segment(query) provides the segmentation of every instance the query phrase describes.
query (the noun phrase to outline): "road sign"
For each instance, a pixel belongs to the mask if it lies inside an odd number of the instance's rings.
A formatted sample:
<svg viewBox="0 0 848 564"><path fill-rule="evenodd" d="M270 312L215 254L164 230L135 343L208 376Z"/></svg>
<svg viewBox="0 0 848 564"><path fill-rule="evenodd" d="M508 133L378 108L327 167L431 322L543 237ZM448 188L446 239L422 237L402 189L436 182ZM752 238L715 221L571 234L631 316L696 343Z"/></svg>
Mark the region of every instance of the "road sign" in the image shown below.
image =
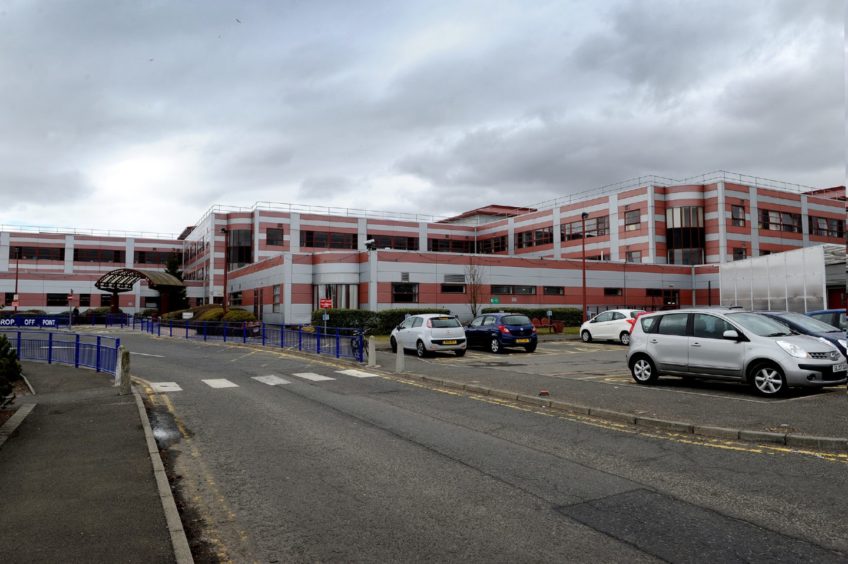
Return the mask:
<svg viewBox="0 0 848 564"><path fill-rule="evenodd" d="M491 297L490 299L490 303L495 304L499 304L500 302L499 298L497 297Z"/></svg>
<svg viewBox="0 0 848 564"><path fill-rule="evenodd" d="M332 300L333 299L320 299L319 302L319 307L322 309L331 309L333 305Z"/></svg>
<svg viewBox="0 0 848 564"><path fill-rule="evenodd" d="M68 303L73 303L75 300L75 295L73 294L69 294L67 297Z"/></svg>

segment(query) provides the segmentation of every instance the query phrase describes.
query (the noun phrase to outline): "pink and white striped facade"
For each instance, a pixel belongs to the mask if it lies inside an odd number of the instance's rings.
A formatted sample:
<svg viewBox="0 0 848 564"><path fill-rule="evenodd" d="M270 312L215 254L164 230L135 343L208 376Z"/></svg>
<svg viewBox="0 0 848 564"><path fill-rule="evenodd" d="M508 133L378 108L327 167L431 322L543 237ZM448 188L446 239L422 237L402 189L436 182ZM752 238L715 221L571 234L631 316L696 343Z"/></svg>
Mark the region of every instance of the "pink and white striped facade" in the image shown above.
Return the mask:
<svg viewBox="0 0 848 564"><path fill-rule="evenodd" d="M147 263L154 252L178 250L184 258L183 272L192 304L222 301L225 253L229 259L228 286L232 306L252 309L268 321L292 323L307 322L319 298L333 297L335 307L387 308L445 306L461 316L469 316L467 287L468 265L479 267L484 302L494 298L505 306L581 306L583 243L587 259L587 301L591 310L625 306L642 307L718 303L718 263L824 243L845 244L845 187L813 190L724 173L710 177L676 183L655 177L548 202L532 208L488 206L445 221L423 216L270 204L240 209L213 207L180 238L102 237L68 233L0 232L0 283L8 294L15 270L14 247L39 245L64 248L61 260L22 260L19 268L21 308L45 308L45 295L60 292L90 293L91 308L100 305L100 294L92 285L101 274L120 267L162 269L161 265ZM131 295L122 295L120 305L126 312L142 309L156 293L141 287ZM74 261L76 249L98 248L114 262ZM367 240L375 241L376 250L366 251ZM123 251L113 257L107 251Z"/></svg>

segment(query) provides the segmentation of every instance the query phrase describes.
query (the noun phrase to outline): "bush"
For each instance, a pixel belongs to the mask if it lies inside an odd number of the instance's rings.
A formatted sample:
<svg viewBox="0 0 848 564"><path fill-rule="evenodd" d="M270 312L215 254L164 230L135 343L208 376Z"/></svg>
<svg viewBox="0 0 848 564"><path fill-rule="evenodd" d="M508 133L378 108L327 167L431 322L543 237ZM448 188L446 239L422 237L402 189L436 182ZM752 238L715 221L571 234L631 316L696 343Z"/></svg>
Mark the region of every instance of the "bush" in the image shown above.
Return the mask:
<svg viewBox="0 0 848 564"><path fill-rule="evenodd" d="M110 306L101 306L103 307L92 308L88 309L80 314L85 317L100 316L104 316L112 313ZM119 314L124 313L119 309L117 313Z"/></svg>
<svg viewBox="0 0 848 564"><path fill-rule="evenodd" d="M0 335L0 379L10 383L20 379L22 373L22 369L15 350L5 335Z"/></svg>
<svg viewBox="0 0 848 564"><path fill-rule="evenodd" d="M368 333L378 335L387 335L409 315L425 313L436 313L451 315L450 310L443 308L405 308L385 310L375 312L364 310L336 309L328 311L330 318L327 322L327 327L364 328ZM324 310L315 310L312 315L312 323L316 326L323 326L322 314Z"/></svg>
<svg viewBox="0 0 848 564"><path fill-rule="evenodd" d="M532 319L535 318L541 319L547 317L547 311L552 311L552 321L559 321L563 322L565 326L579 326L582 322L582 313L580 309L576 308L529 308L512 306L506 305L495 307L485 307L481 309L481 313L512 312L523 313Z"/></svg>
<svg viewBox="0 0 848 564"><path fill-rule="evenodd" d="M230 309L226 314L221 317L222 321L229 322L253 322L257 321L257 320L253 313L245 310L237 309Z"/></svg>
<svg viewBox="0 0 848 564"><path fill-rule="evenodd" d="M213 306L215 307L208 308L198 314L197 313L192 321L220 321L224 314L222 306Z"/></svg>
<svg viewBox="0 0 848 564"><path fill-rule="evenodd" d="M154 308L148 308L141 311L140 314L143 317L153 317L154 315L158 315L158 309Z"/></svg>
<svg viewBox="0 0 848 564"><path fill-rule="evenodd" d="M194 315L192 320L197 320L202 313L211 310L220 310L223 312L221 305L211 304L207 304L199 306L169 312L162 315L160 319L167 320L182 320L182 314L186 312L192 312Z"/></svg>

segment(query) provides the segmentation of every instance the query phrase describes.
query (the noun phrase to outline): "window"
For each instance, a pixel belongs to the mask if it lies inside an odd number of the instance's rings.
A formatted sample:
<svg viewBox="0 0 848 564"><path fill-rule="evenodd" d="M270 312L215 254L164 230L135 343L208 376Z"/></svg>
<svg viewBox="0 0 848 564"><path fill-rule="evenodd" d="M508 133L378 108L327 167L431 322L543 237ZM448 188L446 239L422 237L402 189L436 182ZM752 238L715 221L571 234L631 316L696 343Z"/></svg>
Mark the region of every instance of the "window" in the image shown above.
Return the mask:
<svg viewBox="0 0 848 564"><path fill-rule="evenodd" d="M625 255L625 261L633 263L641 263L642 259L642 255L641 251L627 251Z"/></svg>
<svg viewBox="0 0 848 564"><path fill-rule="evenodd" d="M238 268L252 262L252 230L248 229L229 229L225 234L225 240L227 245L228 261L228 269Z"/></svg>
<svg viewBox="0 0 848 564"><path fill-rule="evenodd" d="M284 246L284 229L280 228L268 228L266 231L266 244L269 246Z"/></svg>
<svg viewBox="0 0 848 564"><path fill-rule="evenodd" d="M661 289L653 289L650 288L646 289L646 297L662 297L663 295L663 290Z"/></svg>
<svg viewBox="0 0 848 564"><path fill-rule="evenodd" d="M604 295L607 296L621 296L622 294L622 289L620 288L604 288Z"/></svg>
<svg viewBox="0 0 848 564"><path fill-rule="evenodd" d="M594 322L605 322L612 321L613 319L613 312L603 312L596 316L594 320L596 321Z"/></svg>
<svg viewBox="0 0 848 564"><path fill-rule="evenodd" d="M513 286L513 293L517 295L536 295L536 286L523 285Z"/></svg>
<svg viewBox="0 0 848 564"><path fill-rule="evenodd" d="M585 219L586 235L587 238L609 235L609 216L603 216L599 217ZM582 229L583 227L583 221L577 221L566 224L561 227L561 241L567 241L577 239L581 239L583 235Z"/></svg>
<svg viewBox="0 0 848 564"><path fill-rule="evenodd" d="M689 314L682 313L684 314L671 314L663 315L659 324L658 334L668 335L685 336L688 319Z"/></svg>
<svg viewBox="0 0 848 564"><path fill-rule="evenodd" d="M698 228L703 227L703 208L699 206L685 206L681 207L669 208L666 211L666 229L687 228L693 227Z"/></svg>
<svg viewBox="0 0 848 564"><path fill-rule="evenodd" d="M810 216L809 219L809 232L813 235L837 238L844 238L844 220Z"/></svg>
<svg viewBox="0 0 848 564"><path fill-rule="evenodd" d="M13 305L14 297L14 292L5 292L4 306L11 306Z"/></svg>
<svg viewBox="0 0 848 564"><path fill-rule="evenodd" d="M541 245L550 244L553 242L553 228L551 227L542 228L521 232L515 234L515 242L516 248L524 248Z"/></svg>
<svg viewBox="0 0 848 564"><path fill-rule="evenodd" d="M78 295L79 301L79 306L82 307L90 307L91 303L91 295L89 294L80 294Z"/></svg>
<svg viewBox="0 0 848 564"><path fill-rule="evenodd" d="M164 265L166 262L175 251L134 251L134 264L153 264Z"/></svg>
<svg viewBox="0 0 848 564"><path fill-rule="evenodd" d="M491 294L496 295L511 295L513 292L513 287L508 285L491 285Z"/></svg>
<svg viewBox="0 0 848 564"><path fill-rule="evenodd" d="M557 295L561 296L564 295L564 287L554 286L543 286L543 295Z"/></svg>
<svg viewBox="0 0 848 564"><path fill-rule="evenodd" d="M740 205L732 205L731 208L732 226L741 227L745 227L745 211L744 206Z"/></svg>
<svg viewBox="0 0 848 564"><path fill-rule="evenodd" d="M441 284L441 293L465 294L465 284Z"/></svg>
<svg viewBox="0 0 848 564"><path fill-rule="evenodd" d="M734 330L734 327L722 319L712 315L702 314L694 314L694 337L702 338L723 339L723 332L730 330Z"/></svg>
<svg viewBox="0 0 848 564"><path fill-rule="evenodd" d="M787 212L782 212L767 210L761 210L759 228L761 229L775 231L792 232L801 233L801 215Z"/></svg>
<svg viewBox="0 0 848 564"><path fill-rule="evenodd" d="M473 249L473 241L458 239L443 238L441 239L428 239L428 249L432 252L468 253Z"/></svg>
<svg viewBox="0 0 848 564"><path fill-rule="evenodd" d="M760 252L760 256L767 256L773 253L769 250L761 250Z"/></svg>
<svg viewBox="0 0 848 564"><path fill-rule="evenodd" d="M667 263L670 264L695 265L704 263L703 258L704 251L700 248L686 248L682 249L671 249L667 251Z"/></svg>
<svg viewBox="0 0 848 564"><path fill-rule="evenodd" d="M311 231L301 231L300 235L302 247L311 248L322 248L345 249L354 250L358 248L358 235L355 233L338 233Z"/></svg>
<svg viewBox="0 0 848 564"><path fill-rule="evenodd" d="M272 285L272 313L280 313L281 285Z"/></svg>
<svg viewBox="0 0 848 564"><path fill-rule="evenodd" d="M68 295L64 293L48 293L46 296L46 306L68 306Z"/></svg>
<svg viewBox="0 0 848 564"><path fill-rule="evenodd" d="M478 243L479 252L485 254L491 254L506 251L507 249L507 236L500 236L481 240Z"/></svg>
<svg viewBox="0 0 848 564"><path fill-rule="evenodd" d="M746 258L746 250L743 246L743 248L734 248L733 251L733 259L734 261L743 260Z"/></svg>
<svg viewBox="0 0 848 564"><path fill-rule="evenodd" d="M231 292L229 300L229 305L236 306L241 306L243 303L243 295L241 291Z"/></svg>
<svg viewBox="0 0 848 564"><path fill-rule="evenodd" d="M121 251L101 249L88 249L78 248L74 250L74 262L89 262L112 263L125 263L125 251Z"/></svg>
<svg viewBox="0 0 848 564"><path fill-rule="evenodd" d="M635 231L640 229L641 225L641 212L642 211L638 210L625 211L624 226L625 224L625 231Z"/></svg>
<svg viewBox="0 0 848 564"><path fill-rule="evenodd" d="M380 249L413 250L418 250L419 246L417 237L379 235L367 234L368 239L374 240L376 248Z"/></svg>
<svg viewBox="0 0 848 564"><path fill-rule="evenodd" d="M112 304L112 295L110 294L101 294L100 296L101 306L104 307L111 306Z"/></svg>
<svg viewBox="0 0 848 564"><path fill-rule="evenodd" d="M392 283L392 302L401 303L418 303L418 283Z"/></svg>
<svg viewBox="0 0 848 564"><path fill-rule="evenodd" d="M34 260L45 260L64 261L65 255L65 247L32 247L10 246L9 251L9 259Z"/></svg>

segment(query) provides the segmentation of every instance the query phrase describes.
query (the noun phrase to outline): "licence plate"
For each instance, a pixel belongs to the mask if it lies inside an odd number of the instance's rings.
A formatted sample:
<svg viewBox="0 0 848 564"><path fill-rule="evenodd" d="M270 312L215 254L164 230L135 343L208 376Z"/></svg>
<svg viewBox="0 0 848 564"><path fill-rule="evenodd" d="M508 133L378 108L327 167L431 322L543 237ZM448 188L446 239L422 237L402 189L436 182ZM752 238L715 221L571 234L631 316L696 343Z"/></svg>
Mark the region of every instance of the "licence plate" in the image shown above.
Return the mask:
<svg viewBox="0 0 848 564"><path fill-rule="evenodd" d="M839 372L848 371L848 363L841 363L834 366L833 369L834 372Z"/></svg>
<svg viewBox="0 0 848 564"><path fill-rule="evenodd" d="M518 338L520 339L516 339L516 343L529 343L530 340L526 338Z"/></svg>
<svg viewBox="0 0 848 564"><path fill-rule="evenodd" d="M455 340L443 340L442 343L444 345L453 345L457 344L457 341Z"/></svg>

